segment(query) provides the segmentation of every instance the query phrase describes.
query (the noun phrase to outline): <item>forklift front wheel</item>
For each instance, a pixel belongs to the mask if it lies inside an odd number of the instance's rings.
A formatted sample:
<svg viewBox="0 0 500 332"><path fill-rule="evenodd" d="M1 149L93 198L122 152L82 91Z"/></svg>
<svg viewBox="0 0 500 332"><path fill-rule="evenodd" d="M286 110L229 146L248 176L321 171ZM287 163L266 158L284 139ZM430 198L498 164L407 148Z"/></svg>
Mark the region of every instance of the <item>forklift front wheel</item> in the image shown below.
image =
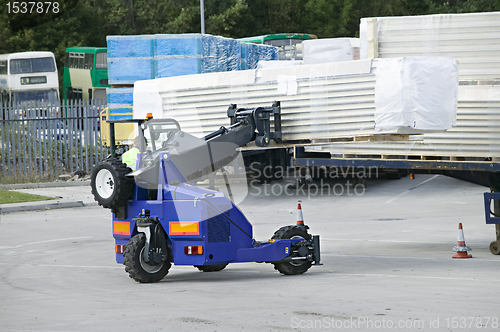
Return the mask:
<svg viewBox="0 0 500 332"><path fill-rule="evenodd" d="M124 259L123 263L125 266L125 270L131 278L140 283L151 283L160 281L167 275L171 266L170 258L157 264L152 265L145 262L143 256L144 247L145 247L146 238L144 233L139 233L130 239L124 251Z"/></svg>
<svg viewBox="0 0 500 332"><path fill-rule="evenodd" d="M311 266L312 262L305 259L299 259L286 262L273 263L276 270L285 275L296 275L305 273ZM285 226L276 231L271 239L287 239L302 238L307 241L311 240L311 236L304 227L298 226ZM291 252L290 256L294 258L294 248L292 247L290 251Z"/></svg>

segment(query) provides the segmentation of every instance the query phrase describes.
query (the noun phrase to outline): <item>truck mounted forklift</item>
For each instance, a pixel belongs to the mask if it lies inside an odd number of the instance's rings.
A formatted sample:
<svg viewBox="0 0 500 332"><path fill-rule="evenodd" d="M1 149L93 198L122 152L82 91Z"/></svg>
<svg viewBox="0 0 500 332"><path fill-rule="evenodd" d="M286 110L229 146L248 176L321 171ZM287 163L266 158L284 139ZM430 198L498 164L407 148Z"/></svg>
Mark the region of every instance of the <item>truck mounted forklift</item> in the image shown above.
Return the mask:
<svg viewBox="0 0 500 332"><path fill-rule="evenodd" d="M281 136L281 110L279 101L270 107L238 108L235 104L229 107L227 113L231 124L201 138L182 131L177 121L173 119L154 119L149 115L144 119L110 121L111 155L94 166L91 176L91 189L95 200L103 207L111 209L115 245L116 261L125 265L125 271L136 281L142 283L158 282L167 275L172 265L191 265L204 272L222 271L229 263L248 262L264 262L273 264L275 269L285 275L295 275L305 273L313 265L320 265L320 244L319 235L309 235L308 226L302 224L286 226L277 230L269 240L261 241L254 240L252 225L233 201L228 168L234 173L238 166L237 159L240 147L254 141L258 147L267 147L272 139L279 143ZM114 123L132 122L136 124L140 145L134 172L118 158L114 142ZM214 187L214 174L222 175L229 198ZM209 182L208 188L195 185L205 179Z"/></svg>

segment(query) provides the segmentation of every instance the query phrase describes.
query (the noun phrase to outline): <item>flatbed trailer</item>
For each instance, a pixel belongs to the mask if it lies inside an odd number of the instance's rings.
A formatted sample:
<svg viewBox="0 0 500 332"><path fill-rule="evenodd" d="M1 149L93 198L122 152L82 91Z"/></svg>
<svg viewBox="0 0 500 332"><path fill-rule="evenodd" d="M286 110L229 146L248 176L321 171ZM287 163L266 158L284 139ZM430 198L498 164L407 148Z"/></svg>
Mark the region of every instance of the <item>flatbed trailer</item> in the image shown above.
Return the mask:
<svg viewBox="0 0 500 332"><path fill-rule="evenodd" d="M455 178L490 188L490 192L484 193L484 204L486 224L495 224L496 239L490 243L490 250L492 254L500 255L500 161L494 160L477 161L473 160L437 160L443 157L435 157L436 160L421 160L414 159L410 156L398 156L405 159L393 159L371 158L364 157L356 158L335 158L326 153L310 152L306 152L305 147L296 144L293 148L292 165L295 167L308 169L321 167L351 170L353 174L361 174L355 170L364 169L374 169L391 172L394 174L439 174ZM493 201L493 210L491 206Z"/></svg>

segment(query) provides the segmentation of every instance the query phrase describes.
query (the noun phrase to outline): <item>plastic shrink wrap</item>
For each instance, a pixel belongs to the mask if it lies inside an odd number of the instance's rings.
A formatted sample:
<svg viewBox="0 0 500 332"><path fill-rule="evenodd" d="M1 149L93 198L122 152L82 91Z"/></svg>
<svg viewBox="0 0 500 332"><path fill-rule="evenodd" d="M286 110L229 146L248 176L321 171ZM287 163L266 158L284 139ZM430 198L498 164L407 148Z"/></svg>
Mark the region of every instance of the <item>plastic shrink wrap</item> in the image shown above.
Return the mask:
<svg viewBox="0 0 500 332"><path fill-rule="evenodd" d="M267 61L278 60L278 48L268 45L257 44L251 43L241 43L241 64L240 69L243 70L256 69L259 61Z"/></svg>
<svg viewBox="0 0 500 332"><path fill-rule="evenodd" d="M275 60L271 61L259 61L256 68L257 69L275 68L286 67L298 66L302 65L302 61L298 60Z"/></svg>
<svg viewBox="0 0 500 332"><path fill-rule="evenodd" d="M204 36L195 34L181 34L179 35L155 35L155 42L154 62L155 66L155 78L167 77L185 75L201 72L202 68L203 49L203 44L206 38Z"/></svg>
<svg viewBox="0 0 500 332"><path fill-rule="evenodd" d="M303 60L305 64L319 64L323 63L356 60L360 59L359 52L360 42L359 38L333 38L329 39L316 39L306 40L302 42L303 46Z"/></svg>
<svg viewBox="0 0 500 332"><path fill-rule="evenodd" d="M445 58L418 59L396 59L393 67L388 63L379 66L379 60L360 60L311 65L298 65L287 67L269 67L251 70L184 76L137 82L134 89L134 117L143 118L147 112L157 112L159 116L175 118L187 132L200 137L216 130L223 124L229 124L226 112L228 105L236 104L240 107L256 107L277 100L281 101L283 140L323 139L381 134L415 134L446 130L455 122L456 93L457 89L456 66L452 59ZM290 64L290 61L268 61L274 64ZM376 116L375 99L380 103ZM379 131L375 131L376 119ZM390 129L380 131L381 127ZM378 82L377 93L375 87Z"/></svg>
<svg viewBox="0 0 500 332"><path fill-rule="evenodd" d="M116 120L131 119L133 114L132 110L133 102L133 88L106 88L107 100L107 105L109 109L108 113L110 120Z"/></svg>
<svg viewBox="0 0 500 332"><path fill-rule="evenodd" d="M154 35L139 35L137 36L107 36L108 62L108 75L109 83L113 85L124 84L132 84L138 80L145 80L154 78L154 68L153 64L154 52Z"/></svg>
<svg viewBox="0 0 500 332"><path fill-rule="evenodd" d="M409 128L421 131L443 131L451 128L455 123L457 108L458 82L458 66L453 58L443 57L416 57L412 58L379 59L376 70L375 97L375 130L389 130Z"/></svg>
<svg viewBox="0 0 500 332"><path fill-rule="evenodd" d="M245 43L229 38L204 34L158 34L156 35L124 36L107 36L108 50L108 75L110 84L117 85L132 84L136 81L141 80L206 73L232 71L250 69L255 69L259 61L278 60L278 48L271 46Z"/></svg>
<svg viewBox="0 0 500 332"><path fill-rule="evenodd" d="M240 65L240 55L239 42L233 39L202 34L167 34L165 35L155 35L155 49L154 56L155 78L169 77L203 73L238 70Z"/></svg>
<svg viewBox="0 0 500 332"><path fill-rule="evenodd" d="M108 50L108 75L110 84L118 85L131 84L139 80L187 75L193 74L239 70L241 65L241 43L237 40L204 34L159 34L155 35L125 36L107 36Z"/></svg>
<svg viewBox="0 0 500 332"><path fill-rule="evenodd" d="M500 76L500 12L425 15L419 16L401 16L362 18L360 24L360 59L377 58L390 58L428 56L443 56L455 58L459 63L459 70L460 80L475 80L496 81Z"/></svg>

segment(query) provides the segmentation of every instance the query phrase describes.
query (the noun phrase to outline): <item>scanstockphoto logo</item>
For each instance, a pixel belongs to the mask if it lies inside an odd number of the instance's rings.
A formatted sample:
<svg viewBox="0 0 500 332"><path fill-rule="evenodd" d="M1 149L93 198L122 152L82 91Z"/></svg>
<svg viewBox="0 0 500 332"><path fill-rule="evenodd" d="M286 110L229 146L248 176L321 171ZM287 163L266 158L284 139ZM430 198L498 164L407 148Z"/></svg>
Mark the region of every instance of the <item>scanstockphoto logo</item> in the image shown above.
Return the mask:
<svg viewBox="0 0 500 332"><path fill-rule="evenodd" d="M309 330L338 330L343 331L352 329L355 330L359 329L366 330L401 330L405 331L410 330L464 330L466 331L476 329L497 330L500 326L498 317L484 316L449 316L447 317L431 317L420 319L391 319L385 318L377 319L373 319L369 317L348 317L344 318L328 317L324 317L320 319L302 319L298 317L292 317L290 327L294 329Z"/></svg>
<svg viewBox="0 0 500 332"><path fill-rule="evenodd" d="M364 195L366 189L363 184L350 181L348 180L345 184L337 183L334 184L326 183L321 179L318 183L304 184L305 183L294 185L279 183L266 183L262 184L257 180L250 181L250 186L253 190L248 193L253 196L280 196L284 195L289 196L306 196L309 198L319 196L360 196Z"/></svg>
<svg viewBox="0 0 500 332"><path fill-rule="evenodd" d="M279 196L283 195L290 196L306 196L310 197L321 196L360 196L364 194L366 189L366 178L378 178L379 172L378 167L331 167L327 168L309 167L275 167L267 166L259 169L259 163L252 163L250 169L252 173L249 183L251 189L249 195L258 196ZM297 173L305 181L297 181L296 177ZM272 182L276 178L290 181ZM313 178L318 179L313 182Z"/></svg>

